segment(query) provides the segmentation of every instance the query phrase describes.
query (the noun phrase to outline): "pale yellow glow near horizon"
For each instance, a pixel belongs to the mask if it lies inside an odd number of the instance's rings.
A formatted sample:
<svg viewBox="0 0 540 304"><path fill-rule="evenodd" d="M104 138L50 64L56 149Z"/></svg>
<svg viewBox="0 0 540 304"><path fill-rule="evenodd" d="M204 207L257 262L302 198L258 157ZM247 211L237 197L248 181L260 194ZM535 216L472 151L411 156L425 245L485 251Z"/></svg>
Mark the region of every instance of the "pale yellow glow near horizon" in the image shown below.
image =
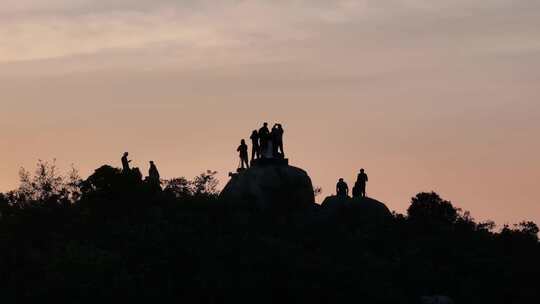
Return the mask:
<svg viewBox="0 0 540 304"><path fill-rule="evenodd" d="M282 123L285 128L285 148L291 163L308 171L315 185L323 187L323 196L333 193L337 179L343 176L351 185L359 169L365 167L369 175L368 194L388 204L389 208L403 213L416 192L433 190L479 219L493 219L499 224L530 220L540 221L540 202L536 193L540 180L540 5L539 1L474 0L438 1L404 0L323 1L176 1L4 0L0 5L0 141L0 192L16 188L20 166L31 170L38 159L56 160L66 171L72 162L85 177L105 162L118 166L121 153L129 150L135 164L146 171L148 160L155 160L164 177L193 176L207 169L218 170L222 187L237 164L236 146L264 121Z"/></svg>

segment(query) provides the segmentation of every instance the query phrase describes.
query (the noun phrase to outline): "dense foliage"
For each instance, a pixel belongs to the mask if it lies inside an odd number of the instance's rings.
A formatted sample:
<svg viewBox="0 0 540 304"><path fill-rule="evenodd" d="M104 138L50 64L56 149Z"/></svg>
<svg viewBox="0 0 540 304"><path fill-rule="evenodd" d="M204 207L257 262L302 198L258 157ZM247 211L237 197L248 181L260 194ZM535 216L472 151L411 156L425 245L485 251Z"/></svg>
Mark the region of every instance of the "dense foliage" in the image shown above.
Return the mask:
<svg viewBox="0 0 540 304"><path fill-rule="evenodd" d="M284 213L278 210L257 211L246 206L225 205L217 196L215 172L207 171L193 180L179 178L164 182L164 191L158 191L137 178L133 178L110 166L103 166L83 182L73 173L65 177L59 176L54 165L41 162L35 175L23 171L20 189L0 196L0 287L3 299L42 299L53 296L88 301L119 295L125 299L138 297L185 298L208 302L221 302L232 289L267 290L257 294L256 302L275 299L305 289L296 299L321 302L345 300L351 297L371 303L416 303L424 295L447 295L459 303L538 303L537 281L540 274L538 227L533 223L524 223L495 232L493 223L479 223L434 193L419 193L412 201L407 215L395 214L386 221L368 222L345 212L328 216L319 208Z"/></svg>

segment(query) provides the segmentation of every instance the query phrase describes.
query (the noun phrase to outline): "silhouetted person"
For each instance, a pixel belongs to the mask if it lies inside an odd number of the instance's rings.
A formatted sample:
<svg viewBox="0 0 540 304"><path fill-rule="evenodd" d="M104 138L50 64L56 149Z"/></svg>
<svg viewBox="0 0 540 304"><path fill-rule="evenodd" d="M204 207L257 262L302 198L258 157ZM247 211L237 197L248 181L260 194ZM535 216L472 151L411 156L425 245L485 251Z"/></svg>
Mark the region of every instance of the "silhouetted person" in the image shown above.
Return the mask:
<svg viewBox="0 0 540 304"><path fill-rule="evenodd" d="M282 124L275 124L273 128L272 127L272 131L271 136L272 134L273 153L274 157L284 157L285 156L283 148L283 135L284 131L281 125Z"/></svg>
<svg viewBox="0 0 540 304"><path fill-rule="evenodd" d="M270 131L268 128L268 123L265 122L258 132L260 144L260 148L261 154L264 158L265 156L265 152L267 151L269 142L270 140Z"/></svg>
<svg viewBox="0 0 540 304"><path fill-rule="evenodd" d="M248 169L249 167L248 151L248 147L246 144L244 139L242 139L241 142L240 146L236 149L239 153L241 167L242 169L246 168L244 166L244 163Z"/></svg>
<svg viewBox="0 0 540 304"><path fill-rule="evenodd" d="M259 142L259 135L257 131L258 130L254 130L251 135L250 138L252 142L252 153L251 160L258 159L262 156L259 154L261 154Z"/></svg>
<svg viewBox="0 0 540 304"><path fill-rule="evenodd" d="M272 141L272 155L275 159L276 158L279 156L276 142L277 138L277 124L275 124L272 128L270 133L270 137Z"/></svg>
<svg viewBox="0 0 540 304"><path fill-rule="evenodd" d="M366 197L366 184L368 181L368 177L364 170L365 169L361 169L359 174L358 175L355 187L357 187L358 188L359 196L364 197Z"/></svg>
<svg viewBox="0 0 540 304"><path fill-rule="evenodd" d="M345 197L348 196L349 192L349 189L347 183L343 181L345 180L342 178L340 178L336 186L336 192L337 196L341 197Z"/></svg>
<svg viewBox="0 0 540 304"><path fill-rule="evenodd" d="M131 171L129 163L132 161L127 159L129 154L128 152L125 152L122 157L121 159L123 172L125 173L129 173Z"/></svg>
<svg viewBox="0 0 540 304"><path fill-rule="evenodd" d="M160 175L158 170L154 162L152 161L150 161L149 176L148 174L149 180L150 182L155 185L159 185L161 184Z"/></svg>

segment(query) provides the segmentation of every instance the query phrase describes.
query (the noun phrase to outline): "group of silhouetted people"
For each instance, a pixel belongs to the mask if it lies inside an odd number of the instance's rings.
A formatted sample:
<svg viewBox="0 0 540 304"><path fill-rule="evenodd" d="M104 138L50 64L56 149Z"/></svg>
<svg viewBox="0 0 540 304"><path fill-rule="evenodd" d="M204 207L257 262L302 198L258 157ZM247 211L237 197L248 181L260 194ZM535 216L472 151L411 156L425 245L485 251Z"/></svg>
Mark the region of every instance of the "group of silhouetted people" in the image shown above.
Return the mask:
<svg viewBox="0 0 540 304"><path fill-rule="evenodd" d="M269 131L268 124L266 121L259 130L253 130L253 131L250 137L252 144L251 162L257 159L266 158L285 158L283 143L283 137L284 131L282 125L277 123ZM240 169L249 168L250 164L249 159L248 147L245 140L242 138L240 145L237 149L240 159Z"/></svg>
<svg viewBox="0 0 540 304"><path fill-rule="evenodd" d="M364 169L361 169L359 175L358 173L357 180L353 188L352 195L354 197L366 197L366 185L368 181L368 177ZM347 184L343 178L340 178L336 186L336 193L338 197L349 197L349 188Z"/></svg>
<svg viewBox="0 0 540 304"><path fill-rule="evenodd" d="M130 168L131 160L128 159L129 153L125 152L121 159L122 167L122 171L124 175L137 177L136 178L141 181L143 177L138 167ZM161 181L160 174L153 160L149 162L150 166L146 180L150 185L161 188Z"/></svg>

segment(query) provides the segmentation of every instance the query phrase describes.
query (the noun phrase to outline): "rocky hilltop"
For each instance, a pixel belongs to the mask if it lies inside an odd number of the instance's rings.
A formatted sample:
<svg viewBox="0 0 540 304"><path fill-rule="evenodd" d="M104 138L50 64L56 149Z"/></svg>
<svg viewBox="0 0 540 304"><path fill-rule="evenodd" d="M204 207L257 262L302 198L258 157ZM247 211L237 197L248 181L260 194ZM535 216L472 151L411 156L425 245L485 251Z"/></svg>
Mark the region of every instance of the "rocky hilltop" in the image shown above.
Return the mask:
<svg viewBox="0 0 540 304"><path fill-rule="evenodd" d="M309 207L315 205L315 200L312 182L306 171L289 165L286 159L264 159L254 163L250 168L243 170L239 170L238 173L232 174L230 180L221 193L220 197L227 202L236 203L247 203L255 206L260 209L283 208L288 209L300 209Z"/></svg>
<svg viewBox="0 0 540 304"><path fill-rule="evenodd" d="M325 199L321 205L322 209L331 212L352 212L360 216L375 219L383 219L391 217L391 212L385 204L372 198L366 197L360 197L352 198L348 196L330 196Z"/></svg>

